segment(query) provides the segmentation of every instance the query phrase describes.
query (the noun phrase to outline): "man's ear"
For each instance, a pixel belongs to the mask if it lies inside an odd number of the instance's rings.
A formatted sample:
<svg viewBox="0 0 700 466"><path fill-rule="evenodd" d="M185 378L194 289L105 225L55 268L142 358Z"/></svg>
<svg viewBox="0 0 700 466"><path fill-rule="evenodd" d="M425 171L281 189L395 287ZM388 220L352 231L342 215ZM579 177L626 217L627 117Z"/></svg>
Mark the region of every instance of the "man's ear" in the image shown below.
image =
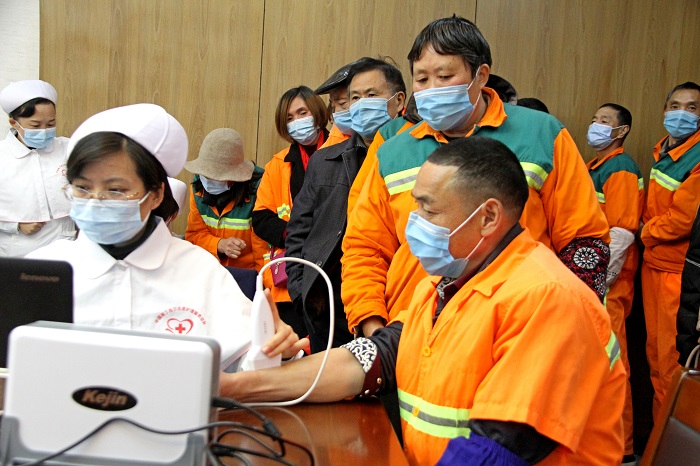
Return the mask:
<svg viewBox="0 0 700 466"><path fill-rule="evenodd" d="M630 126L628 125L622 125L621 128L619 128L616 138L622 139L630 130Z"/></svg>
<svg viewBox="0 0 700 466"><path fill-rule="evenodd" d="M477 76L475 82L478 83L479 89L485 87L490 75L490 68L488 64L482 64L477 71Z"/></svg>
<svg viewBox="0 0 700 466"><path fill-rule="evenodd" d="M481 226L481 232L482 236L486 237L499 230L500 225L505 221L505 212L503 204L498 200L494 198L491 198L485 201L481 209L483 214Z"/></svg>

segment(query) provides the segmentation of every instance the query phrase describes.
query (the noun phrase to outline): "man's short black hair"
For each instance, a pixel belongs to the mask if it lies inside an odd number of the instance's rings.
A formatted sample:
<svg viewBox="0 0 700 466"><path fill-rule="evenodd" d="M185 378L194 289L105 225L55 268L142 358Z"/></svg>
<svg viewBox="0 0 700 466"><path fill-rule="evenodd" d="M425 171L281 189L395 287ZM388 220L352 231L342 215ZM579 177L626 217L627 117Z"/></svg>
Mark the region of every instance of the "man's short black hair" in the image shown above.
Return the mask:
<svg viewBox="0 0 700 466"><path fill-rule="evenodd" d="M467 138L457 138L438 148L428 157L427 161L437 165L457 167L457 171L452 182L457 190L467 193L472 197L476 197L478 202L483 202L490 198L494 198L500 201L508 212L515 218L519 218L529 195L529 189L525 174L515 154L503 143L494 139L478 136L472 136Z"/></svg>
<svg viewBox="0 0 700 466"><path fill-rule="evenodd" d="M484 64L491 66L492 62L491 54L489 45L475 24L465 18L454 16L433 21L422 30L416 38L408 56L412 74L414 62L419 59L427 46L431 46L439 55L460 55L474 76L478 67Z"/></svg>
<svg viewBox="0 0 700 466"><path fill-rule="evenodd" d="M630 111L626 108L618 104L612 103L607 103L600 106L599 108L611 108L617 112L617 119L619 125L625 125L629 126L629 132L624 136L623 141L624 141L631 130L632 126L632 116Z"/></svg>
<svg viewBox="0 0 700 466"><path fill-rule="evenodd" d="M683 83L676 86L669 92L665 101L665 106L667 105L672 96L676 91L683 90L695 90L700 92L700 85L694 82L690 81Z"/></svg>
<svg viewBox="0 0 700 466"><path fill-rule="evenodd" d="M402 92L406 95L406 86L401 71L395 66L385 60L368 57L364 57L357 61L351 66L347 80L347 87L357 74L375 70L379 70L383 73L392 93Z"/></svg>
<svg viewBox="0 0 700 466"><path fill-rule="evenodd" d="M519 98L517 102L517 106L520 106L540 111L545 113L549 113L547 106L540 100L536 98L529 97L527 98Z"/></svg>
<svg viewBox="0 0 700 466"><path fill-rule="evenodd" d="M517 92L510 82L498 75L494 74L490 74L486 84L486 86L495 90L499 97L503 102L510 102L513 98L517 98Z"/></svg>

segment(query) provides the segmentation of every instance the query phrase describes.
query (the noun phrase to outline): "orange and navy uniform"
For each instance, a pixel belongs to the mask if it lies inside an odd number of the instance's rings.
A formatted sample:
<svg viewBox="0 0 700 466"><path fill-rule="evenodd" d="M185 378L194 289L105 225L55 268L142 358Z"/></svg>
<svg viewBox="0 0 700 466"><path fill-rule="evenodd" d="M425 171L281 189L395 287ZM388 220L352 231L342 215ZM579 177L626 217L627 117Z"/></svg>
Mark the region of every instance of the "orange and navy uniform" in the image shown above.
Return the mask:
<svg viewBox="0 0 700 466"><path fill-rule="evenodd" d="M606 466L620 463L623 453L622 427L620 420L624 402L626 373L619 359L619 348L606 311L594 293L570 272L548 248L534 240L528 231L523 231L486 267L462 286L434 319L440 298L436 288L440 277L428 277L419 284L407 312L400 313L404 323L398 347L396 377L405 451L411 465L435 464L452 438L471 435L467 423L470 419L511 422L529 425L558 445L539 465L585 464Z"/></svg>
<svg viewBox="0 0 700 466"><path fill-rule="evenodd" d="M690 233L700 202L700 131L697 131L680 144L668 151L668 136L661 140L654 148L654 163L651 170L646 203L642 219L644 224L640 236L645 248L642 267L642 290L647 331L647 354L652 382L655 391L653 406L654 417L658 415L670 384L673 373L678 366L678 353L676 349L676 316L680 302L681 275L689 242Z"/></svg>
<svg viewBox="0 0 700 466"><path fill-rule="evenodd" d="M418 207L411 194L419 168L436 148L448 142L444 135L422 122L388 140L377 149L375 161L351 213L343 243L343 285L342 294L350 330L355 329L365 319L376 315L388 322L409 305L415 287L427 275L410 251L404 233L409 213ZM466 136L477 135L500 140L516 154L526 174L530 195L520 222L529 228L534 238L561 254L575 240L587 237L609 243L609 227L596 199L595 190L576 146L568 131L552 115L502 103L495 91L484 87L483 94L489 104L481 120ZM579 260L578 252L567 265L574 270L573 262ZM365 165L371 159L369 153ZM604 275L601 284L605 288Z"/></svg>
<svg viewBox="0 0 700 466"><path fill-rule="evenodd" d="M218 258L222 265L259 271L263 264L263 257L269 250L266 242L258 237L252 230L252 213L256 198L256 191L263 173L263 169L256 166L251 181L251 191L243 204L238 205L232 200L224 207L220 209L215 206L210 206L204 203L203 192L195 192L191 185L190 208L185 235L186 240L206 250ZM220 240L228 237L237 237L244 241L246 245L238 258L234 259L218 253L218 244ZM196 174L195 180L199 179Z"/></svg>

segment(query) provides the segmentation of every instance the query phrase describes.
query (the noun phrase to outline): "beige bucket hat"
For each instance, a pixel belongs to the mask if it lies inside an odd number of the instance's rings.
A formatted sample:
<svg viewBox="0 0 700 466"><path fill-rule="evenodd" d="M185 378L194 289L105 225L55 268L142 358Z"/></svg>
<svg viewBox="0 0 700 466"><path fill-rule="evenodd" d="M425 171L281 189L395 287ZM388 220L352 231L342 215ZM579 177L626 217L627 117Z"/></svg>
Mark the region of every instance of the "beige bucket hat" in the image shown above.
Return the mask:
<svg viewBox="0 0 700 466"><path fill-rule="evenodd" d="M242 139L238 132L229 128L220 128L212 131L204 139L197 159L185 163L185 169L194 174L202 175L210 179L220 181L232 181L237 182L250 180L255 166L253 162L244 158Z"/></svg>

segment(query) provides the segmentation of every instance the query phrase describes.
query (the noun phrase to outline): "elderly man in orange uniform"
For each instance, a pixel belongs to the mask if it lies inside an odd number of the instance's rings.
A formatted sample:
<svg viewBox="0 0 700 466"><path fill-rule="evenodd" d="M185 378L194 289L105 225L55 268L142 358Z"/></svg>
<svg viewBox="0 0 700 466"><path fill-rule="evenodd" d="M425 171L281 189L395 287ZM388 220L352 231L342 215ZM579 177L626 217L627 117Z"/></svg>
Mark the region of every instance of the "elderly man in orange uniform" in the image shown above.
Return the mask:
<svg viewBox="0 0 700 466"><path fill-rule="evenodd" d="M418 210L411 212L405 233L412 251L430 275L419 283L407 312L368 338L360 338L330 352L327 367L310 399L314 401L336 401L355 395L398 390L405 452L411 465L487 464L494 466L557 465L580 464L608 466L620 463L623 451L621 415L625 394L625 371L619 359L619 348L606 311L595 294L566 267L550 249L535 240L518 222L529 195L525 175L516 156L501 142L479 136L458 139L438 148L421 168L412 191ZM304 393L313 379L324 355L319 353L279 368L222 375L221 393L247 401L289 399Z"/></svg>
<svg viewBox="0 0 700 466"><path fill-rule="evenodd" d="M676 317L680 301L681 277L691 229L700 201L700 132L697 127L700 116L700 86L692 81L677 86L668 94L665 104L664 125L668 133L654 148L654 163L651 170L646 205L642 219L644 223L640 236L645 248L642 266L642 291L647 333L647 355L654 392L653 413L656 420L670 384L673 373L677 368L678 353L676 349Z"/></svg>

